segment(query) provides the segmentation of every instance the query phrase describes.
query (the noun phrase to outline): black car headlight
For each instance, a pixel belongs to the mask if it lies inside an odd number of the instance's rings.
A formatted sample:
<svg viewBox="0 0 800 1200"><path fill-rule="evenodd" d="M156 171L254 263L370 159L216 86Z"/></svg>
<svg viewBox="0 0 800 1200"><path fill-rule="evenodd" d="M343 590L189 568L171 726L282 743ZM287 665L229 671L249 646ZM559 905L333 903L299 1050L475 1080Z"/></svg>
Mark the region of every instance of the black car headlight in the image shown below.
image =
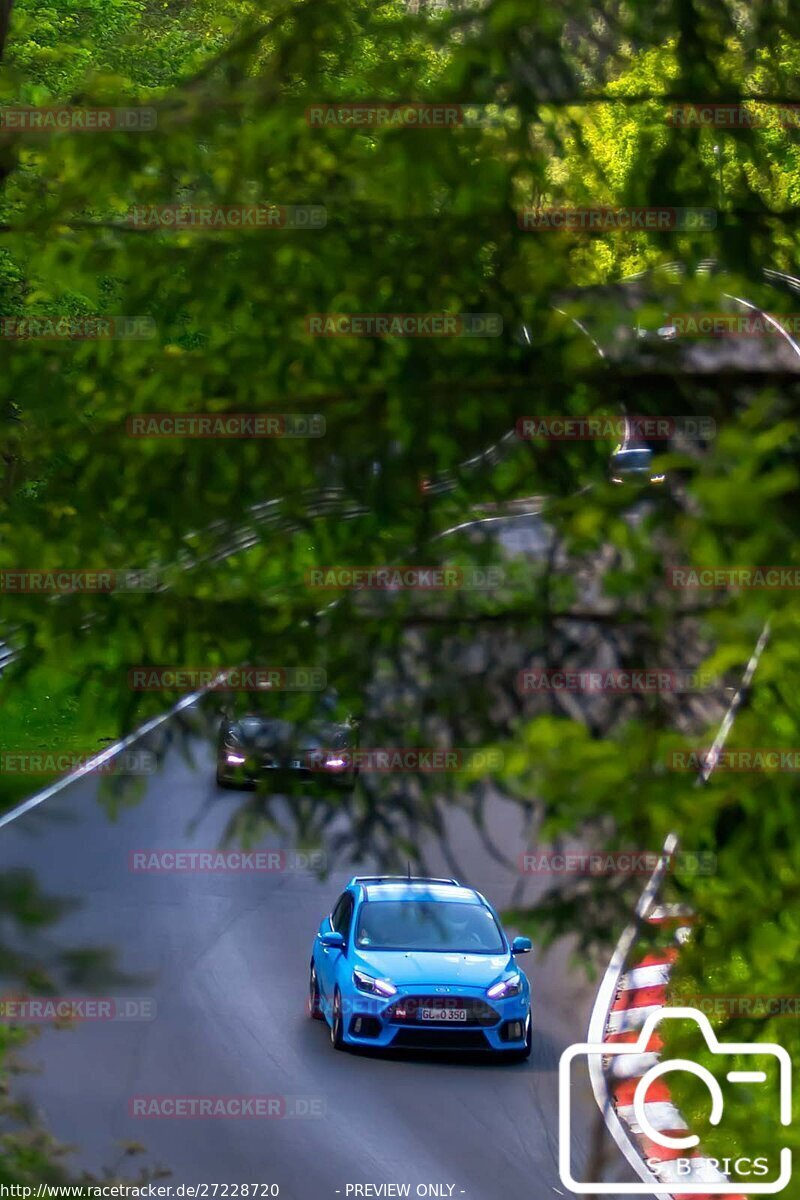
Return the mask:
<svg viewBox="0 0 800 1200"><path fill-rule="evenodd" d="M353 984L358 990L368 994L384 998L389 998L397 993L397 988L390 981L373 977L358 969L353 970Z"/></svg>

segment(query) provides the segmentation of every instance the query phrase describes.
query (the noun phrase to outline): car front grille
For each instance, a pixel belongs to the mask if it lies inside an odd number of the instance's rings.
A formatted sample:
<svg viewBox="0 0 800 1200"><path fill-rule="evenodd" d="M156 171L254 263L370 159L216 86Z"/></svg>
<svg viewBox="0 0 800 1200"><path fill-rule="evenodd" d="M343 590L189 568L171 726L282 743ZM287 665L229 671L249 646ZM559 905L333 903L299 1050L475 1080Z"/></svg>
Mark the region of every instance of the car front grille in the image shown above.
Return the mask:
<svg viewBox="0 0 800 1200"><path fill-rule="evenodd" d="M445 1028L454 1029L495 1025L500 1019L498 1012L483 1000L475 997L461 997L449 995L430 996L405 996L393 1003L384 1013L384 1019L391 1023L408 1027L440 1029ZM422 1019L420 1011L425 1008L450 1010L461 1009L466 1010L466 1021L446 1019L434 1021Z"/></svg>
<svg viewBox="0 0 800 1200"><path fill-rule="evenodd" d="M462 1024L461 1028L445 1028L438 1026L422 1029L418 1028L400 1029L390 1044L391 1049L455 1051L486 1050L491 1048L484 1033L479 1030L464 1029Z"/></svg>

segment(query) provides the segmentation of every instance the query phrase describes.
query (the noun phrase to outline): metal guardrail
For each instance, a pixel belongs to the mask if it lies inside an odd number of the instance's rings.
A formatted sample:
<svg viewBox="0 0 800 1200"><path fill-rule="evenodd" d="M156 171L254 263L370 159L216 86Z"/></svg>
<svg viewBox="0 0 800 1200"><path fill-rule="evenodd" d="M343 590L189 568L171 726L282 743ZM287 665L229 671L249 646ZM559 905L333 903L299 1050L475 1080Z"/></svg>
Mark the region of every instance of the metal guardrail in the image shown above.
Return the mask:
<svg viewBox="0 0 800 1200"><path fill-rule="evenodd" d="M10 646L5 643L0 642L0 675L2 675L3 670L13 662L18 657L19 651L15 650Z"/></svg>
<svg viewBox="0 0 800 1200"><path fill-rule="evenodd" d="M666 837L659 862L639 898L633 919L620 938L597 993L592 1012L587 1041L596 1044L603 1042L615 996L631 950L639 936L642 925L652 913L655 898L668 870L669 863L680 843L679 835L674 831ZM609 1131L628 1162L644 1182L653 1185L652 1176L615 1110L610 1093L609 1082L601 1062L590 1058L589 1071L593 1094ZM747 696L756 670L770 636L770 621L767 619L747 664L739 686L724 716L708 756L694 784L701 787L707 783L716 766L737 714Z"/></svg>
<svg viewBox="0 0 800 1200"><path fill-rule="evenodd" d="M641 927L652 908L657 891L663 881L668 859L663 858L640 896L633 921L622 934L597 994L590 1022L589 1042L602 1042L617 987L629 954ZM757 667L770 636L770 619L766 620L745 670L741 682L721 723L715 739L696 780L696 786L702 787L707 783L717 764L738 712L746 698ZM617 1145L644 1182L652 1183L652 1177L614 1110L605 1073L597 1063L595 1071L590 1068L591 1082L596 1102ZM744 298L725 293L726 297L748 309L760 313L775 328L776 334L784 339L794 354L800 357L800 345L770 316ZM765 268L764 275L770 283L781 282L796 292L800 292L800 279ZM668 835L661 853L665 856L675 854L679 845L679 835L674 832ZM699 266L702 273L710 273L717 265L715 260L706 260Z"/></svg>

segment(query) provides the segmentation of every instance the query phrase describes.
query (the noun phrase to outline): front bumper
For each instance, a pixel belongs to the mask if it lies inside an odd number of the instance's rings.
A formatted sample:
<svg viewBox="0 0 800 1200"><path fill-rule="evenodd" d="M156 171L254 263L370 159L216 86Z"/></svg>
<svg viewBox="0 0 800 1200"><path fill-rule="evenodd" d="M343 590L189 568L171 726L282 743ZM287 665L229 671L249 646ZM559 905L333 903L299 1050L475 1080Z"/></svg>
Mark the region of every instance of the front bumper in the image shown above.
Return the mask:
<svg viewBox="0 0 800 1200"><path fill-rule="evenodd" d="M520 1052L525 1047L529 1022L532 1018L530 999L524 992L504 1000L489 1000L482 989L460 988L446 994L436 993L434 988L405 988L388 1001L354 991L347 997L343 997L344 1034L347 1044L384 1048L453 1051ZM467 1009L467 1021L442 1020L432 1021L421 1019L421 1009L435 1004L450 1010Z"/></svg>
<svg viewBox="0 0 800 1200"><path fill-rule="evenodd" d="M354 786L357 772L352 770L311 769L300 758L279 760L274 758L261 759L251 756L245 756L245 762L230 761L230 756L243 757L235 753L223 750L218 754L217 769L219 777L228 782L243 782L255 786L262 781L268 781L270 788L301 782L310 786L339 787L350 788Z"/></svg>

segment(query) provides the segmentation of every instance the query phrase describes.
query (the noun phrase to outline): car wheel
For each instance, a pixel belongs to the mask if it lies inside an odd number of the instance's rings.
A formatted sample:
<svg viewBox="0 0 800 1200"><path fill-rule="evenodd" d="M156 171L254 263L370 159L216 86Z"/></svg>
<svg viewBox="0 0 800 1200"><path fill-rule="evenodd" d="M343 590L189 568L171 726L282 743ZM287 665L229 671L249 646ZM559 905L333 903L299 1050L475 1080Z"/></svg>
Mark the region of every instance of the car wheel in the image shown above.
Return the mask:
<svg viewBox="0 0 800 1200"><path fill-rule="evenodd" d="M330 1029L330 1038L332 1047L337 1050L343 1050L345 1046L343 1034L343 1023L341 997L338 987L334 993Z"/></svg>
<svg viewBox="0 0 800 1200"><path fill-rule="evenodd" d="M218 761L216 771L216 780L217 786L222 788L226 788L230 786L229 782L225 779L221 772L221 768Z"/></svg>
<svg viewBox="0 0 800 1200"><path fill-rule="evenodd" d="M323 1020L323 1013L321 1009L319 987L315 967L312 961L310 969L308 1011L311 1018L315 1020Z"/></svg>

